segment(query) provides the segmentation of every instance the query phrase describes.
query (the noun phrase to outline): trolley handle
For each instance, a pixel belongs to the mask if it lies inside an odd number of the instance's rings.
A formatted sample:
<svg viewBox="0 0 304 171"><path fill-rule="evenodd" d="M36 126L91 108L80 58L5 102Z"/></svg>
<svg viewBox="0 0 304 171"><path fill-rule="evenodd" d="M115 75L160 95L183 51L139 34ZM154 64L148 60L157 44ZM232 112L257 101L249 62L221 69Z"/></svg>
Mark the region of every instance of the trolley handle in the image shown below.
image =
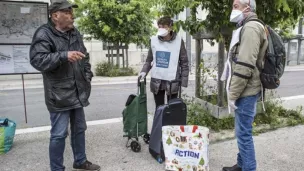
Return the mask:
<svg viewBox="0 0 304 171"><path fill-rule="evenodd" d="M177 80L173 80L169 82L170 87L169 92L170 90L170 97L169 97L171 100L172 92L172 84L174 83L178 83L179 89L179 93L178 91L179 97L180 99L181 97L181 84L182 80L180 79L175 79Z"/></svg>
<svg viewBox="0 0 304 171"><path fill-rule="evenodd" d="M138 77L138 82L137 86L140 87L141 83L141 77ZM146 86L146 77L144 77L144 81L143 81Z"/></svg>

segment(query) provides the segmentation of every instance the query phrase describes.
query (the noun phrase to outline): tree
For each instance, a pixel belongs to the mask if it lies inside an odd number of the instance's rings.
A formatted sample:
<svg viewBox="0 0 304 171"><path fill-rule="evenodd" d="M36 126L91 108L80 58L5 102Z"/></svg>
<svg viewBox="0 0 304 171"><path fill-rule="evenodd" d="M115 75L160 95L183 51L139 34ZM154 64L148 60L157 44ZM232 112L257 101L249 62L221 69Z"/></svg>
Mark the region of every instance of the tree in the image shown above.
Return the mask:
<svg viewBox="0 0 304 171"><path fill-rule="evenodd" d="M155 5L159 7L161 15L173 16L178 14L187 8L191 8L191 16L184 21L177 21L174 26L176 30L182 29L190 32L191 36L197 33L211 33L212 41L210 41L212 45L214 40L219 41L218 66L218 73L221 74L224 67L224 42L227 50L228 49L232 31L236 27L229 20L232 9L233 0L152 0L155 4ZM288 36L297 23L300 17L304 15L304 1L292 0L256 0L257 8L257 14L261 20L262 20L273 28L276 28L279 33L283 36ZM218 88L216 96L218 106L223 106L224 96L223 96L224 88L223 83L218 79ZM198 55L196 72L199 73L196 79L196 96L200 96L200 64L201 64L200 55ZM198 10L202 10L207 12L206 19L200 19L197 16ZM197 47L200 47L199 42ZM200 51L195 53L200 54Z"/></svg>
<svg viewBox="0 0 304 171"><path fill-rule="evenodd" d="M204 158L202 157L199 163L199 165L202 165L202 167L205 163Z"/></svg>
<svg viewBox="0 0 304 171"><path fill-rule="evenodd" d="M88 35L92 38L103 41L103 42L112 43L117 47L123 44L127 45L131 43L134 43L138 45L148 45L150 36L152 35L154 30L152 26L154 17L149 5L145 5L145 1L135 0L106 0L108 1L100 0L75 0L75 3L80 7L75 10L75 15L78 17L77 24L82 32Z"/></svg>
<svg viewBox="0 0 304 171"><path fill-rule="evenodd" d="M169 146L170 145L172 144L172 141L170 137L169 137L166 142Z"/></svg>
<svg viewBox="0 0 304 171"><path fill-rule="evenodd" d="M218 39L222 35L221 32L224 28L228 28L229 31L235 26L229 22L229 18L232 8L233 0L187 0L189 1L181 0L154 0L153 2L158 5L162 6L161 14L166 15L173 16L183 11L187 7L191 8L191 17L187 18L186 21L180 21L176 23L176 28L178 29L181 27L192 34L199 32L205 29L213 32ZM290 28L294 28L298 21L300 17L304 15L304 1L292 0L256 0L257 6L257 15L267 24L274 28L277 28L279 32L283 34L287 34ZM196 15L198 9L204 10L208 12L208 14L205 20L199 20Z"/></svg>

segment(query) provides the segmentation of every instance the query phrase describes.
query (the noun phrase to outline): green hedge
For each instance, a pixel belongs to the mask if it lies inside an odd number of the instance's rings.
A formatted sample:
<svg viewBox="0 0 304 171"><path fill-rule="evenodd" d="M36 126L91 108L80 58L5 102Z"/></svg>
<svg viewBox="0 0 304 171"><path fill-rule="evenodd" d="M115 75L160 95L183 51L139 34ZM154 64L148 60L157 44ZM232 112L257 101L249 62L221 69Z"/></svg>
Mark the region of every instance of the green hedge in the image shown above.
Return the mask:
<svg viewBox="0 0 304 171"><path fill-rule="evenodd" d="M120 76L132 76L137 75L137 74L134 69L130 67L128 68L120 68L116 65L110 64L112 63L104 62L99 62L101 63L97 63L95 71L96 75L99 76L115 77Z"/></svg>

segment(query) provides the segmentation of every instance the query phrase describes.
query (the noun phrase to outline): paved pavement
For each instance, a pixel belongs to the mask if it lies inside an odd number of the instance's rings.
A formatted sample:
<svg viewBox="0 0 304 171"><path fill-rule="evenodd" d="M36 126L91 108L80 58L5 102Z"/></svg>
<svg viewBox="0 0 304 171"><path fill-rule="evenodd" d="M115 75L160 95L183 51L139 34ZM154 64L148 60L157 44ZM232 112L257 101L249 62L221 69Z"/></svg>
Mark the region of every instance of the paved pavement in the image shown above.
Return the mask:
<svg viewBox="0 0 304 171"><path fill-rule="evenodd" d="M142 152L136 154L130 150L125 148L126 139L122 137L122 123L117 121L109 123L105 123L98 125L88 126L87 134L87 154L89 160L102 166L102 170L107 171L147 171L164 170L164 164L159 164L148 154L148 146L142 142ZM258 171L299 171L303 170L303 163L301 159L304 157L303 143L304 139L304 126L296 126L298 127L286 128L260 135L255 137L256 153L258 165ZM47 131L32 133L22 133L22 130L17 130L18 133L15 138L12 150L7 155L0 155L1 171L42 171L49 170L48 153L49 132ZM232 165L235 163L237 148L235 140L231 140L210 145L210 171L220 171L223 165ZM302 92L303 82L301 83L303 72L299 72L296 76L286 78L286 84L291 84L284 89L289 89L287 93L295 95ZM71 169L73 159L71 150L68 137L66 141L65 163L68 171ZM298 104L302 104L303 95L290 98L286 97L284 105L294 108ZM149 127L151 128L152 119L149 116ZM42 90L32 89L40 93ZM1 108L5 107L1 104ZM284 88L285 82L282 86ZM43 128L47 130L50 128Z"/></svg>
<svg viewBox="0 0 304 171"><path fill-rule="evenodd" d="M102 166L102 171L159 171L164 170L164 164L158 164L150 155L148 151L148 146L141 141L142 149L141 153L135 153L125 147L126 139L122 137L122 123L112 123L101 125L89 126L86 135L86 146L87 156L89 160ZM304 140L304 126L296 126L298 127L286 128L271 132L254 137L256 147L256 156L258 164L258 171L302 171L304 166L302 159L304 158L303 142ZM19 134L15 137L13 149L5 155L0 155L1 171L44 171L49 170L48 152L49 132L41 132L37 133ZM233 165L236 161L237 146L235 140L231 140L210 145L210 171L220 171L224 165ZM66 143L65 159L64 161L67 171L71 170L73 159L72 152L69 143L69 138L67 138Z"/></svg>

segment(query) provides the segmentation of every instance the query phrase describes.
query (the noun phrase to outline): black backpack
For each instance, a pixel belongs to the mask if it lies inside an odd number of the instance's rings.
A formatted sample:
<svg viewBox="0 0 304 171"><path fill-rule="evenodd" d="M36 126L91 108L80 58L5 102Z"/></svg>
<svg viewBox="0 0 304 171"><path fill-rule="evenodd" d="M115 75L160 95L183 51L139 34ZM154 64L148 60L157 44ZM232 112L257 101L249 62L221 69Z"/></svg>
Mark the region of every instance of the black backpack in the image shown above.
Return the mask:
<svg viewBox="0 0 304 171"><path fill-rule="evenodd" d="M280 79L284 72L285 66L286 56L286 52L284 44L281 37L269 26L264 24L264 22L258 19L252 19L246 22L252 21L256 21L262 24L265 28L267 35L268 43L268 47L265 54L264 61L264 66L263 68L259 68L260 72L260 78L264 89L275 89L279 87L280 83ZM241 35L240 38L241 40Z"/></svg>

